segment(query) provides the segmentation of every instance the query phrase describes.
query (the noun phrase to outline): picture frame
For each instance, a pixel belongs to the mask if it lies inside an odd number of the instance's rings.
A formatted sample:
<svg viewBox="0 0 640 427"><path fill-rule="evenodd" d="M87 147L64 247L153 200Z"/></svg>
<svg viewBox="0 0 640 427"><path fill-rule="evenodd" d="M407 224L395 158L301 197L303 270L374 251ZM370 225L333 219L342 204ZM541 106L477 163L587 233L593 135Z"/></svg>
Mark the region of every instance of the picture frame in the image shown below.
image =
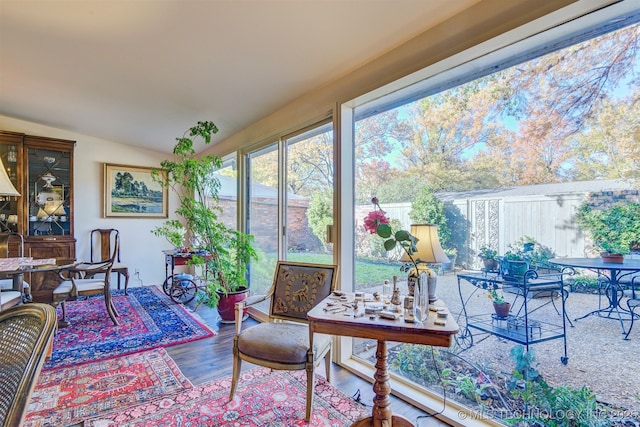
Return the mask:
<svg viewBox="0 0 640 427"><path fill-rule="evenodd" d="M149 167L104 163L104 217L156 218L168 218L168 189L152 180L152 172L155 168Z"/></svg>

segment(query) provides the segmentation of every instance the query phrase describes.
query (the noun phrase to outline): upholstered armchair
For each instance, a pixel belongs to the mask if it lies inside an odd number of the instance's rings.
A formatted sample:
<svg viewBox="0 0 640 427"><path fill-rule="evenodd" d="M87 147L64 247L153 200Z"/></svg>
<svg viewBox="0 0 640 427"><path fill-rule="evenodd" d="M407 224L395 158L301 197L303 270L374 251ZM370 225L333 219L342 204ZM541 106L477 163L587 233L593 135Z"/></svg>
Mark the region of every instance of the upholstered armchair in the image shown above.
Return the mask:
<svg viewBox="0 0 640 427"><path fill-rule="evenodd" d="M307 394L305 419L309 423L313 403L314 379L315 368L324 359L325 363L326 379L330 380L331 349L332 337L324 334L310 334L308 324L307 313L334 290L338 267L333 265L309 264L281 261L276 266L273 284L268 293L262 296L253 296L243 302L236 304L236 332L233 348L233 372L230 399L234 396L238 383L242 360L277 370L305 370L307 375ZM269 321L241 330L245 309L266 300L270 300Z"/></svg>

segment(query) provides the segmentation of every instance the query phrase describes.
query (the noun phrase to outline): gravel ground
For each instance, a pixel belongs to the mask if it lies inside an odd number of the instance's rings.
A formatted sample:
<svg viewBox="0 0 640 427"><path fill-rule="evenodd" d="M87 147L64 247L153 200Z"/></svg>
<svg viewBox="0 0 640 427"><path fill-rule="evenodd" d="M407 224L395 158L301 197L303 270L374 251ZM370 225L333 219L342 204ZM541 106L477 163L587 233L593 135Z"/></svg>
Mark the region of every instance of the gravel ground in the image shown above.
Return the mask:
<svg viewBox="0 0 640 427"><path fill-rule="evenodd" d="M627 341L623 339L624 335L619 320L590 316L574 322L574 327L567 325L567 347L568 363L563 365L560 359L563 354L563 339L556 339L532 345L537 358L537 369L551 386L567 385L578 389L585 385L594 391L599 401L620 408L620 417L640 419L640 321L636 324ZM460 354L471 361L484 360L506 373L513 369L514 363L509 356L509 351L516 343L473 330L474 345ZM456 318L462 307L455 273L438 277L438 295L447 305ZM598 295L571 293L566 302L567 315L572 320L598 308ZM470 314L481 314L493 309L485 291L479 289L469 300L466 306ZM530 315L530 318L551 322L562 321L550 304ZM477 289L462 279L462 294L466 297ZM530 304L536 306L550 299L541 297ZM461 317L458 324L465 325L465 319ZM629 321L625 321L623 326L628 329Z"/></svg>

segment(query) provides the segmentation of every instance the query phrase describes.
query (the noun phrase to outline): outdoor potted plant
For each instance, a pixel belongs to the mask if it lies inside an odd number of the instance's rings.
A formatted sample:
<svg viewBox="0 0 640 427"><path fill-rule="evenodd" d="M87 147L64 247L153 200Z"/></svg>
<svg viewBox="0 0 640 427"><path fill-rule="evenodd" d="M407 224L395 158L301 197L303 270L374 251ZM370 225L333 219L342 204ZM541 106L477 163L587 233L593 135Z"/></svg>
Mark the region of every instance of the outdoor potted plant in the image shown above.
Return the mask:
<svg viewBox="0 0 640 427"><path fill-rule="evenodd" d="M518 279L522 278L529 267L529 262L525 257L523 251L509 246L510 248L502 257L502 266L503 274L506 279Z"/></svg>
<svg viewBox="0 0 640 427"><path fill-rule="evenodd" d="M458 252L456 248L443 248L444 252L447 256L449 258L449 262L447 263L442 263L442 270L445 271L449 271L454 269L455 267L455 263L457 258L457 254Z"/></svg>
<svg viewBox="0 0 640 427"><path fill-rule="evenodd" d="M510 310L511 304L505 300L502 294L498 293L496 289L490 289L488 295L489 299L493 300L493 305L496 316L500 318L507 318L509 314Z"/></svg>
<svg viewBox="0 0 640 427"><path fill-rule="evenodd" d="M608 242L600 242L598 246L600 250L600 255L603 262L618 263L623 263L625 254L629 253L629 248L619 244Z"/></svg>
<svg viewBox="0 0 640 427"><path fill-rule="evenodd" d="M478 256L483 262L485 271L494 271L498 269L498 263L497 258L498 254L496 250L487 245L484 245L479 249Z"/></svg>
<svg viewBox="0 0 640 427"><path fill-rule="evenodd" d="M154 234L165 237L177 247L180 236L184 236L178 224L184 225L194 252L190 265L203 267L208 271L206 284L204 292L200 294L201 300L211 307L217 307L223 321L234 321L234 305L248 296L247 275L247 267L252 259L258 259L253 245L253 236L229 227L218 217L220 213L219 198L220 182L212 173L223 165L220 157L211 155L195 156L194 139L199 138L208 144L218 127L212 122L201 122L191 128L180 138L176 138L177 142L173 149L174 159L161 161L161 168L153 171L153 180L173 190L179 198L179 205L175 212L181 220L169 220L153 230Z"/></svg>

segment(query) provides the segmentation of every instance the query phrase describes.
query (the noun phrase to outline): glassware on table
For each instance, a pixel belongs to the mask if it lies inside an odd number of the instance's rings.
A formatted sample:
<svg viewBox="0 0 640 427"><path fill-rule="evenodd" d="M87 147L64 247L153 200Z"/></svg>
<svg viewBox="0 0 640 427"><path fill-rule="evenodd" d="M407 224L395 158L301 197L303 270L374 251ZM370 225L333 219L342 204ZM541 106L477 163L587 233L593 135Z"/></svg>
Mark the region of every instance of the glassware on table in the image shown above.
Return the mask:
<svg viewBox="0 0 640 427"><path fill-rule="evenodd" d="M415 322L422 323L426 322L429 312L429 303L428 280L427 274L423 271L418 277L414 293L414 316Z"/></svg>

